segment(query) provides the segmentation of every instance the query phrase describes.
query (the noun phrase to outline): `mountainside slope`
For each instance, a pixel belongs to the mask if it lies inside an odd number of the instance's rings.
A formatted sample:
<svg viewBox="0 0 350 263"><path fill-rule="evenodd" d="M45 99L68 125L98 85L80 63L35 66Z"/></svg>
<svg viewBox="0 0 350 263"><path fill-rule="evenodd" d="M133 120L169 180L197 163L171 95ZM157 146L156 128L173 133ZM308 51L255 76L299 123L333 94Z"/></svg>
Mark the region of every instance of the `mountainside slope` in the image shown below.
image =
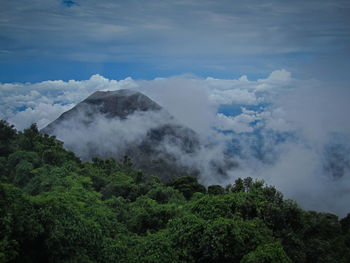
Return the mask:
<svg viewBox="0 0 350 263"><path fill-rule="evenodd" d="M140 168L149 174L155 174L164 180L186 174L198 175L199 171L189 160L189 156L196 154L202 147L196 133L192 130L182 125L172 116L160 106L142 93L129 90L119 90L115 91L96 92L70 110L64 113L40 132L56 136L63 141L66 148L73 151L84 160L88 160L95 156L106 158L110 157L121 158L125 155L130 156L133 162L137 164L135 168Z"/></svg>
<svg viewBox="0 0 350 263"><path fill-rule="evenodd" d="M137 111L158 111L162 109L158 104L139 92L123 89L124 90L110 91L97 91L71 109L65 112L58 118L43 129L41 132L51 134L59 124L70 119L76 118L78 114L83 114L85 118L83 121L87 124L92 121L93 116L97 114L105 114L109 118L117 117L121 119L126 119L127 116Z"/></svg>

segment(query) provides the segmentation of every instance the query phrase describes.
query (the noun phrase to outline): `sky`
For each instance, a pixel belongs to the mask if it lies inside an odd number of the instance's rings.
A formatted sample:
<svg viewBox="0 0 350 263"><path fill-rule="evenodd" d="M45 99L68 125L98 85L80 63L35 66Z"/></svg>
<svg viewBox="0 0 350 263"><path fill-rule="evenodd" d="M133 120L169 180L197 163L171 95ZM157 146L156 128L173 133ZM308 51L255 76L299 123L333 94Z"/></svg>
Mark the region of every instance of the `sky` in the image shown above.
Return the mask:
<svg viewBox="0 0 350 263"><path fill-rule="evenodd" d="M25 0L9 1L0 0L0 116L21 130L35 122L42 128L97 90L133 89L142 92L168 110L178 121L194 130L203 138L216 144L215 153L199 153L195 162L199 164L221 152L230 152L240 166L230 172L227 181L219 182L209 175L203 175L201 180L204 184L233 183L236 178L250 176L276 186L286 197L297 201L303 208L336 213L339 217L347 214L350 197L350 86L350 2L341 0L277 1L247 0L243 1L205 0L170 1L166 0L94 1ZM141 127L136 115L129 124L136 129ZM106 136L106 131L101 131L101 138ZM103 127L111 127L104 122Z"/></svg>
<svg viewBox="0 0 350 263"><path fill-rule="evenodd" d="M129 77L136 79L152 79L156 77L166 77L183 74L194 74L201 77L236 78L244 74L254 79L262 78L275 70L283 68L298 76L305 78L322 76L332 79L349 77L350 21L350 3L346 0L275 1L247 0L242 1L228 0L189 0L183 1L157 0L139 1L141 0L121 1L102 0L98 1L24 0L11 1L0 0L0 82L36 82L46 80L80 80L87 79L94 74L99 74L111 79L122 79Z"/></svg>

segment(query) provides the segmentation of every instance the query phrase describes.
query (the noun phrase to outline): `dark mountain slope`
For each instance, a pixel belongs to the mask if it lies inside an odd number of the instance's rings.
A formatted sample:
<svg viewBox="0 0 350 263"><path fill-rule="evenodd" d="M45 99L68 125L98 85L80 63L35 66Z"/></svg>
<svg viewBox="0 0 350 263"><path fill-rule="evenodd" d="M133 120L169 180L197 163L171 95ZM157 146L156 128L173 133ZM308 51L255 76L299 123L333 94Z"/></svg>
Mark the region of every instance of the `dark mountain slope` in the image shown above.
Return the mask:
<svg viewBox="0 0 350 263"><path fill-rule="evenodd" d="M108 118L115 118L126 119L127 116L137 111L143 112L148 111L158 111L162 109L158 104L139 92L125 89L121 90L113 91L97 91L71 109L64 113L57 119L42 130L41 132L50 134L62 122L76 118L78 115L83 113L85 120L80 120L87 124L91 122L93 118L96 114L104 114Z"/></svg>

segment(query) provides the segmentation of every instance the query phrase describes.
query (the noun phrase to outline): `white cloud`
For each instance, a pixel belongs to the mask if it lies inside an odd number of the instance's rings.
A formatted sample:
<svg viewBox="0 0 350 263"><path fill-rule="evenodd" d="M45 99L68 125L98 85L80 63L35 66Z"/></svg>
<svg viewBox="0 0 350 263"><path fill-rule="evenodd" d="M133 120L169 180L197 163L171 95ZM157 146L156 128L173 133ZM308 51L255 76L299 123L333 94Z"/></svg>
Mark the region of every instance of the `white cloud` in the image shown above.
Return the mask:
<svg viewBox="0 0 350 263"><path fill-rule="evenodd" d="M3 117L15 125L18 129L22 129L35 122L41 128L58 117L62 113L76 104L83 100L97 90L115 90L125 88L134 88L138 86L133 79L129 78L119 81L107 79L100 75L96 74L89 79L80 81L70 80L66 82L61 80L49 81L45 81L37 83L8 83L0 84L0 107Z"/></svg>
<svg viewBox="0 0 350 263"><path fill-rule="evenodd" d="M283 69L274 71L265 79L259 79L256 81L249 81L245 75L236 80L226 80L210 78L206 78L206 84L209 90L211 103L222 104L236 104L255 105L269 102L273 99L272 96L284 89L288 88L293 82L290 72Z"/></svg>
<svg viewBox="0 0 350 263"><path fill-rule="evenodd" d="M141 91L157 102L185 125L200 133L207 134L214 122L216 107L212 105L208 97L208 91L204 80L192 77L180 76L179 77L163 78L157 78L151 81L146 81L138 82L141 88Z"/></svg>
<svg viewBox="0 0 350 263"><path fill-rule="evenodd" d="M286 113L284 109L282 108L274 108L270 111L265 111L260 114L262 120L263 119L264 120L264 124L266 129L270 129L276 131L285 132L289 131L293 131L293 129L290 122L286 119Z"/></svg>
<svg viewBox="0 0 350 263"><path fill-rule="evenodd" d="M202 149L190 165L200 166L203 171L210 169L206 165L211 160L224 161L223 151L235 140L239 149L236 157L240 160L240 168L231 170L229 180L225 183L231 183L239 176L251 176L261 178L282 190L286 197L295 199L305 208L331 211L344 216L348 211L347 201L350 187L350 175L348 161L340 162L342 177L335 179L330 171L325 170L328 160L324 148L332 143L332 137L339 136L338 143L350 150L350 125L348 119L350 94L348 88L340 88L332 84L327 85L314 81L303 81L292 78L290 73L285 70L276 70L264 79L253 81L244 76L237 79L219 79L209 78L203 79L190 76L180 76L169 78L159 78L148 81L127 78L123 80L110 80L98 75L93 75L90 79L81 81L46 81L38 83L26 83L0 84L0 101L1 117L15 124L19 130L36 121L41 128L65 111L97 90L113 90L129 88L143 92L162 106L182 123L198 132L202 137L210 140L216 146L212 150ZM100 136L95 148L102 152L104 145L103 138L109 137L118 132L122 141L130 142L144 136L138 133L139 129L130 127L139 127L140 120L135 117L125 126L118 122L96 122ZM220 104L233 104L237 108L241 107L241 111L232 117L217 112ZM207 184L223 183L206 171L200 181ZM336 152L332 158L344 158L350 154L348 150ZM85 143L76 151L82 155L85 150L84 145L88 145L89 137L81 136ZM178 155L178 161L189 165L188 156ZM176 154L179 150L170 145L159 145ZM225 134L216 132L213 127L219 130L232 131ZM151 118L147 124L152 126L158 122ZM67 134L72 135L71 127L66 127ZM117 147L121 140L108 145ZM77 129L77 136L84 131ZM73 143L68 135L67 143Z"/></svg>
<svg viewBox="0 0 350 263"><path fill-rule="evenodd" d="M260 119L260 117L253 111L248 111L244 108L242 108L242 114L233 117L231 116L225 116L224 114L218 113L217 116L216 128L220 130L229 131L233 131L236 133L241 133L252 132L255 130L254 129L250 124L255 121Z"/></svg>
<svg viewBox="0 0 350 263"><path fill-rule="evenodd" d="M306 137L310 141L317 143L323 143L328 137L330 133L341 133L350 135L350 124L348 114L350 111L349 97L350 99L350 91L348 87L342 87L332 83L321 83L313 81L305 83L299 82L298 88L295 88L284 94L275 103L285 110L284 118L288 121Z"/></svg>
<svg viewBox="0 0 350 263"><path fill-rule="evenodd" d="M267 79L258 79L257 83L267 83L271 85L284 85L289 84L292 80L291 73L287 71L284 69L280 70L276 70L271 73L268 77Z"/></svg>
<svg viewBox="0 0 350 263"><path fill-rule="evenodd" d="M239 104L252 105L256 105L263 101L262 100L262 99L257 97L254 91L250 91L245 89L239 88L235 88L237 89L227 90L213 90L210 96L210 100L214 103L219 105L226 104Z"/></svg>
<svg viewBox="0 0 350 263"><path fill-rule="evenodd" d="M21 111L16 114L7 120L11 123L16 124L16 128L20 130L24 129L28 127L33 123L37 123L39 129L46 127L50 122L56 118L62 113L70 109L76 105L72 104L65 105L55 104L50 104L40 103L33 108L28 108L23 111Z"/></svg>
<svg viewBox="0 0 350 263"><path fill-rule="evenodd" d="M85 160L91 155L91 149L98 155L104 157L111 153L118 155L124 150L126 146L137 145L146 137L149 130L168 123L170 120L167 113L162 111L138 113L132 114L127 120L121 120L118 118L111 120L102 115L94 116L89 126L84 125L84 123L69 119L64 121L60 126L55 128L54 133L58 139L63 141L65 146L70 150L73 150L77 155ZM80 112L81 116L79 117L82 119L87 118L84 112Z"/></svg>

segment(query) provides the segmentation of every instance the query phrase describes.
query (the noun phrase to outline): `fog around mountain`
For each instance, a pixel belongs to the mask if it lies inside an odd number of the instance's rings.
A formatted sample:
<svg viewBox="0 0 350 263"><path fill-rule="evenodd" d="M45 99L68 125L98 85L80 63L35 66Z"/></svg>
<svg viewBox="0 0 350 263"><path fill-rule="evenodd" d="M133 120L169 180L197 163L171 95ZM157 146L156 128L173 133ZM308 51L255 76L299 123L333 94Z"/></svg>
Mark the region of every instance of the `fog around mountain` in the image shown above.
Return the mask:
<svg viewBox="0 0 350 263"><path fill-rule="evenodd" d="M56 120L44 128L41 132L54 135L60 140L64 142L65 147L78 155L83 160L90 160L96 156L103 158L113 157L121 160L125 155L129 156L137 168L141 169L150 175L155 175L166 181L172 178L189 174L200 176L201 181L206 184L223 181L230 169L237 165L233 159L229 160L222 149L206 141L195 132L184 125L156 103L143 94L132 90L124 89L115 91L96 92L70 110L64 113Z"/></svg>
<svg viewBox="0 0 350 263"><path fill-rule="evenodd" d="M277 186L287 197L298 201L304 208L335 212L340 215L346 213L349 196L349 138L350 132L347 112L350 112L347 100L349 92L345 87L330 83L326 84L313 80L302 80L294 78L287 70L276 70L264 79L251 80L246 76L236 79L198 78L194 76L181 76L169 78L159 78L152 80L134 80L130 78L118 81L108 79L96 74L86 81L51 81L29 84L1 84L1 106L2 118L7 119L19 129L26 127L32 122L36 122L42 128L97 90L108 90L131 89L140 91L161 106L181 124L195 131L200 138L215 145L215 150L209 152L204 149L194 162L203 166L213 156L222 161L223 152L230 152L239 166L228 173L225 181L221 179L216 182L223 184L231 183L235 178L249 176L265 180L268 184ZM135 115L127 126L118 122L113 127L131 127L121 132L123 141L131 141L141 133L140 116ZM111 122L97 121L101 138L110 137ZM200 178L203 183L214 183L218 179L213 173L209 172ZM70 132L71 138L74 143L74 133ZM147 116L150 120L156 116ZM100 138L94 133L95 138ZM83 136L76 135L79 139Z"/></svg>

